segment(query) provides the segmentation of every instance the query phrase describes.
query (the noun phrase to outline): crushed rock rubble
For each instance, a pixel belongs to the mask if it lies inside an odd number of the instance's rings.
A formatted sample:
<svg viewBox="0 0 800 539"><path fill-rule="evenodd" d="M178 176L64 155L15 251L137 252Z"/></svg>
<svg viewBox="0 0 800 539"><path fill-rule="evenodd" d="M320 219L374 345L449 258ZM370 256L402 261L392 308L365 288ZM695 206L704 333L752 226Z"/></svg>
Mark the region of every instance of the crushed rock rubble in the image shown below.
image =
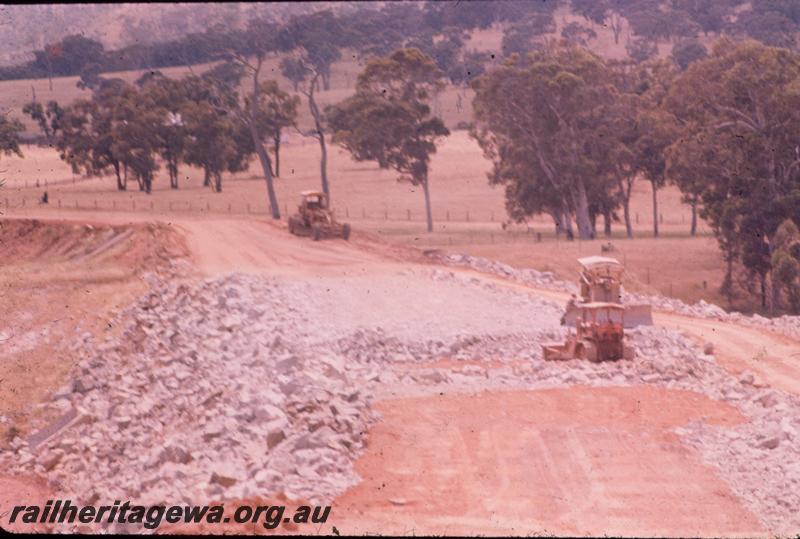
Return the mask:
<svg viewBox="0 0 800 539"><path fill-rule="evenodd" d="M93 348L89 334L75 380L49 406L77 409L78 417L69 429L34 449L17 437L12 445L16 455L3 455L9 467L43 473L61 490L87 502L96 499L135 499L144 504L173 503L204 503L211 499L269 496L279 492L318 503L358 482L350 463L364 445L364 433L375 418L368 408L369 397L358 390L341 357L304 348L302 336L291 335L290 327L308 327L276 284L263 279L236 275L195 284L170 284L155 289L120 317L130 321L121 343L107 342Z"/></svg>
<svg viewBox="0 0 800 539"><path fill-rule="evenodd" d="M568 329L558 326L562 305L437 267L402 271L401 278L432 281L469 302L482 293L496 299L486 318L507 314L510 305L530 322L482 332L459 330L458 319L425 312L425 331L400 331L422 316L414 309L397 310L408 320L377 317L369 325L329 311L350 289L335 291L332 282L286 282L261 276L229 275L194 283L153 281L152 291L119 317L127 329L121 342L93 343L87 335L75 380L48 405L64 411L74 407L79 414L72 426L34 449L18 437L0 461L11 470L43 473L64 491L85 499L120 497L146 503L206 503L208 499L264 497L280 492L321 504L359 481L351 464L365 446L365 433L377 418L370 408L371 399L394 394L406 396L492 389L542 389L574 385L609 386L643 384L694 391L735 406L750 422L725 427L696 422L677 429L678 434L714 467L772 534L796 533L800 522L800 399L770 388L751 373L733 376L681 335L665 328L646 326L627 331L637 351L635 360L595 364L582 361L544 362L540 343L562 340ZM547 273L523 270L525 278L571 290ZM517 278L514 268L484 261L479 269ZM418 363L421 368L400 368L408 363ZM448 367L436 367L439 360L448 360ZM445 300L440 308L453 310Z"/></svg>
<svg viewBox="0 0 800 539"><path fill-rule="evenodd" d="M778 317L768 318L755 314L749 316L738 312L728 312L716 305L708 303L703 300L691 305L678 299L659 295L645 295L625 291L623 286L623 302L650 304L655 309L684 315L730 322L773 331L800 340L800 316L785 315ZM571 283L555 279L551 272L542 272L532 269L518 269L501 262L464 254L449 254L438 256L446 264L468 267L484 272L502 276L524 284L570 293L577 293L577 286Z"/></svg>

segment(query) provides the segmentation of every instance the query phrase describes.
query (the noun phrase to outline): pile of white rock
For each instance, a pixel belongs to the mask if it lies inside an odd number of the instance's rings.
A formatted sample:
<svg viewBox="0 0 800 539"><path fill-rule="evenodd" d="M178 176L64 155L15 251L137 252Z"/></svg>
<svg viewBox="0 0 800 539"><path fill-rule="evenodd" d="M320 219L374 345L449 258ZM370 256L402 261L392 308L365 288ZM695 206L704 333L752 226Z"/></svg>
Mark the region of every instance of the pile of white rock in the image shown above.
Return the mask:
<svg viewBox="0 0 800 539"><path fill-rule="evenodd" d="M292 306L296 298L286 298L272 281L249 276L233 275L193 284L168 284L155 289L118 319L127 325L123 337L94 347L88 340L73 383L49 405L63 411L70 425L33 447L18 437L2 460L9 470L44 473L60 493L83 501L133 499L142 504L175 503L205 503L209 500L284 494L320 503L358 482L351 464L364 445L364 435L374 418L369 409L369 397L358 390L341 356L305 346L307 323Z"/></svg>

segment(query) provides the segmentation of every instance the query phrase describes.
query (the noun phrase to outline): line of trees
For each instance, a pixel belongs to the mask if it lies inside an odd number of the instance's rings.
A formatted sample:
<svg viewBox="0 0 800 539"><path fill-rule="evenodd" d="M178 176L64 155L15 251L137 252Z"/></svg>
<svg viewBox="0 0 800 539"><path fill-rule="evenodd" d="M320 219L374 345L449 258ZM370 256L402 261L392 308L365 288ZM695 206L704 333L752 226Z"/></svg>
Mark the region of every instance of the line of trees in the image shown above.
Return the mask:
<svg viewBox="0 0 800 539"><path fill-rule="evenodd" d="M168 172L171 189L179 189L180 165L187 164L204 170L204 184L217 192L222 191L222 173L246 170L256 148L248 126L234 111L239 100L238 81L243 73L230 64L222 64L200 76L189 76L180 80L170 79L157 71L145 73L134 85L119 79L98 78L81 82L92 91L91 97L77 100L65 107L52 100L45 105L34 100L22 109L38 124L43 135L75 172L93 175L114 174L117 190L127 190L129 177L134 179L142 192L151 193L155 173L163 163ZM274 81L260 82L260 97L256 108L257 140L271 142L274 155L279 156L281 134L296 122L298 99L281 90Z"/></svg>
<svg viewBox="0 0 800 539"><path fill-rule="evenodd" d="M693 209L692 234L696 231L697 215L707 220L716 236L728 267L722 289L731 302L736 289L759 295L763 308L777 309L784 305L782 294L797 311L798 276L796 226L800 221L800 76L800 55L787 49L768 47L757 41L719 40L707 58L698 57L682 71L677 62L607 62L573 43L562 41L524 56L512 55L504 64L475 80L474 125L471 133L493 165L488 181L505 187L507 209L511 217L521 222L534 214L551 214L558 233L575 234L586 240L597 236L597 221L602 217L607 236L621 209L628 237L633 235L628 204L635 181L648 181L653 195L653 236L659 236L657 193L667 183L675 184Z"/></svg>
<svg viewBox="0 0 800 539"><path fill-rule="evenodd" d="M63 106L56 102L29 102L23 109L37 124L44 138L76 172L91 175L114 174L117 190L127 190L129 177L134 179L142 192L151 193L156 171L163 165L168 172L171 188L178 190L181 165L195 166L204 170L205 185L220 193L224 173L246 170L255 153L262 167L272 217L281 219L273 178L280 175L280 141L287 129L299 130L296 121L301 98L283 91L274 80L260 80L266 54L275 50L287 52L299 71L296 82L313 118L314 127L302 135L314 137L320 144L320 187L330 197L331 192L327 169L328 138L351 152L356 160L376 160L380 167L399 171L399 180L420 188L424 194L428 231L433 229L429 181L429 162L438 140L449 134L442 121L431 114L430 101L445 85L445 75L433 59L417 49L398 49L390 57L370 59L358 79L355 95L323 111L315 99L334 54L292 40L265 21L252 22L248 47L262 51L249 57L234 43L230 44L225 61L200 74L173 80L156 71L147 72L132 85L120 79L107 79L97 75L82 77L78 84L91 91L91 97Z"/></svg>

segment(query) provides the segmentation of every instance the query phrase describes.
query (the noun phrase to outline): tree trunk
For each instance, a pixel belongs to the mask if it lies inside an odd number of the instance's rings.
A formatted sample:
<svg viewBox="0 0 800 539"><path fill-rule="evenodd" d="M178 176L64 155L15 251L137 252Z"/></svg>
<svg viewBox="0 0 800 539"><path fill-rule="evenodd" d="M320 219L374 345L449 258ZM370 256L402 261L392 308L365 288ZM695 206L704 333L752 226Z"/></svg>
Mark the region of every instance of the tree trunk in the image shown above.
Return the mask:
<svg viewBox="0 0 800 539"><path fill-rule="evenodd" d="M690 235L695 237L697 230L697 207L698 201L696 196L692 199L691 208L692 213L691 216L691 224Z"/></svg>
<svg viewBox="0 0 800 539"><path fill-rule="evenodd" d="M173 189L178 189L178 166L177 161L173 160L169 162L168 166L170 177L170 187Z"/></svg>
<svg viewBox="0 0 800 539"><path fill-rule="evenodd" d="M575 188L571 190L575 207L575 214L576 222L580 239L585 240L591 239L592 235L592 227L589 214L588 200L584 182L580 179L576 183Z"/></svg>
<svg viewBox="0 0 800 539"><path fill-rule="evenodd" d="M562 212L562 227L565 232L567 240L571 241L574 240L574 234L571 217L569 212Z"/></svg>
<svg viewBox="0 0 800 539"><path fill-rule="evenodd" d="M251 96L248 126L255 149L260 161L264 174L267 187L268 196L272 217L277 220L280 219L280 211L279 206L274 188L274 181L270 159L263 145L262 140L257 128L257 123L256 104L258 100L260 89L259 90L258 78L263 61L263 57L259 57L256 69L254 70L253 83L253 92Z"/></svg>
<svg viewBox="0 0 800 539"><path fill-rule="evenodd" d="M219 194L222 190L222 180L221 173L217 171L214 175L215 183L215 191Z"/></svg>
<svg viewBox="0 0 800 539"><path fill-rule="evenodd" d="M732 272L733 270L733 253L728 253L726 257L726 272L723 283L722 287L722 291L726 296L729 308L733 307L732 306L733 284Z"/></svg>
<svg viewBox="0 0 800 539"><path fill-rule="evenodd" d="M315 128L321 151L320 166L322 190L325 194L328 200L329 208L331 204L331 198L329 185L327 175L327 152L324 133L322 129L321 114L317 105L314 95L315 90L318 84L319 75L316 73L309 86L309 92L306 94L308 99L309 108L315 123Z"/></svg>
<svg viewBox="0 0 800 539"><path fill-rule="evenodd" d="M204 187L208 187L211 185L210 180L210 171L208 167L204 167L204 181L203 185Z"/></svg>
<svg viewBox="0 0 800 539"><path fill-rule="evenodd" d="M433 226L431 205L427 172L422 182L422 184L425 202L426 216L427 228L427 232L431 233L433 230Z"/></svg>
<svg viewBox="0 0 800 539"><path fill-rule="evenodd" d="M558 238L563 230L563 219L561 210L554 210L552 213L552 217L554 221L556 238Z"/></svg>
<svg viewBox="0 0 800 539"><path fill-rule="evenodd" d="M119 191L125 191L127 187L123 184L122 179L120 172L120 167L118 163L114 163L112 166L114 167L117 183L117 187Z"/></svg>
<svg viewBox="0 0 800 539"><path fill-rule="evenodd" d="M612 14L610 18L610 25L614 36L614 40L615 44L619 44L619 38L621 31L621 20L619 15Z"/></svg>
<svg viewBox="0 0 800 539"><path fill-rule="evenodd" d="M280 163L279 157L280 145L280 133L274 139L275 161L275 176L280 177L279 165Z"/></svg>
<svg viewBox="0 0 800 539"><path fill-rule="evenodd" d="M657 190L656 182L651 180L652 192L653 218L654 220L653 225L653 229L654 237L658 237L659 235L658 213Z"/></svg>
<svg viewBox="0 0 800 539"><path fill-rule="evenodd" d="M327 68L322 70L321 77L322 77L323 89L326 91L330 90L330 67Z"/></svg>
<svg viewBox="0 0 800 539"><path fill-rule="evenodd" d="M612 233L612 219L610 210L605 210L603 214L604 222L604 235L607 237L611 237Z"/></svg>

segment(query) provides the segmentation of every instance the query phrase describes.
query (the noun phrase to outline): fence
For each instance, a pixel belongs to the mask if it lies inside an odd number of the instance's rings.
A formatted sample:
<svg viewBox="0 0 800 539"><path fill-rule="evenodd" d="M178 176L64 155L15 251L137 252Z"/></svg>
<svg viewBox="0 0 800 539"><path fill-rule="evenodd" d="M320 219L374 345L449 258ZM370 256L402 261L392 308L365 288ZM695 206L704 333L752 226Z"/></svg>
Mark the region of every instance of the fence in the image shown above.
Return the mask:
<svg viewBox="0 0 800 539"><path fill-rule="evenodd" d="M231 201L212 201L207 199L187 200L170 200L146 197L133 199L97 198L92 199L68 197L50 198L47 205L41 204L40 198L26 197L5 197L2 201L2 208L7 210L25 208L91 210L175 212L197 212L201 213L269 215L269 210L266 203L246 203ZM374 208L342 206L334 208L334 212L339 218L361 220L407 222L422 222L426 220L424 211L398 208ZM490 210L477 211L473 209L440 209L432 213L435 222L476 223L500 223L507 220L505 212ZM691 215L683 213L679 215L660 216L659 224L674 225L690 224ZM640 219L637 212L633 220L633 225L648 225L653 223L651 219ZM551 220L544 215L532 220L535 224L552 224ZM289 204L285 203L280 207L284 214L288 214L290 208ZM598 228L602 228L602 223L598 221Z"/></svg>

